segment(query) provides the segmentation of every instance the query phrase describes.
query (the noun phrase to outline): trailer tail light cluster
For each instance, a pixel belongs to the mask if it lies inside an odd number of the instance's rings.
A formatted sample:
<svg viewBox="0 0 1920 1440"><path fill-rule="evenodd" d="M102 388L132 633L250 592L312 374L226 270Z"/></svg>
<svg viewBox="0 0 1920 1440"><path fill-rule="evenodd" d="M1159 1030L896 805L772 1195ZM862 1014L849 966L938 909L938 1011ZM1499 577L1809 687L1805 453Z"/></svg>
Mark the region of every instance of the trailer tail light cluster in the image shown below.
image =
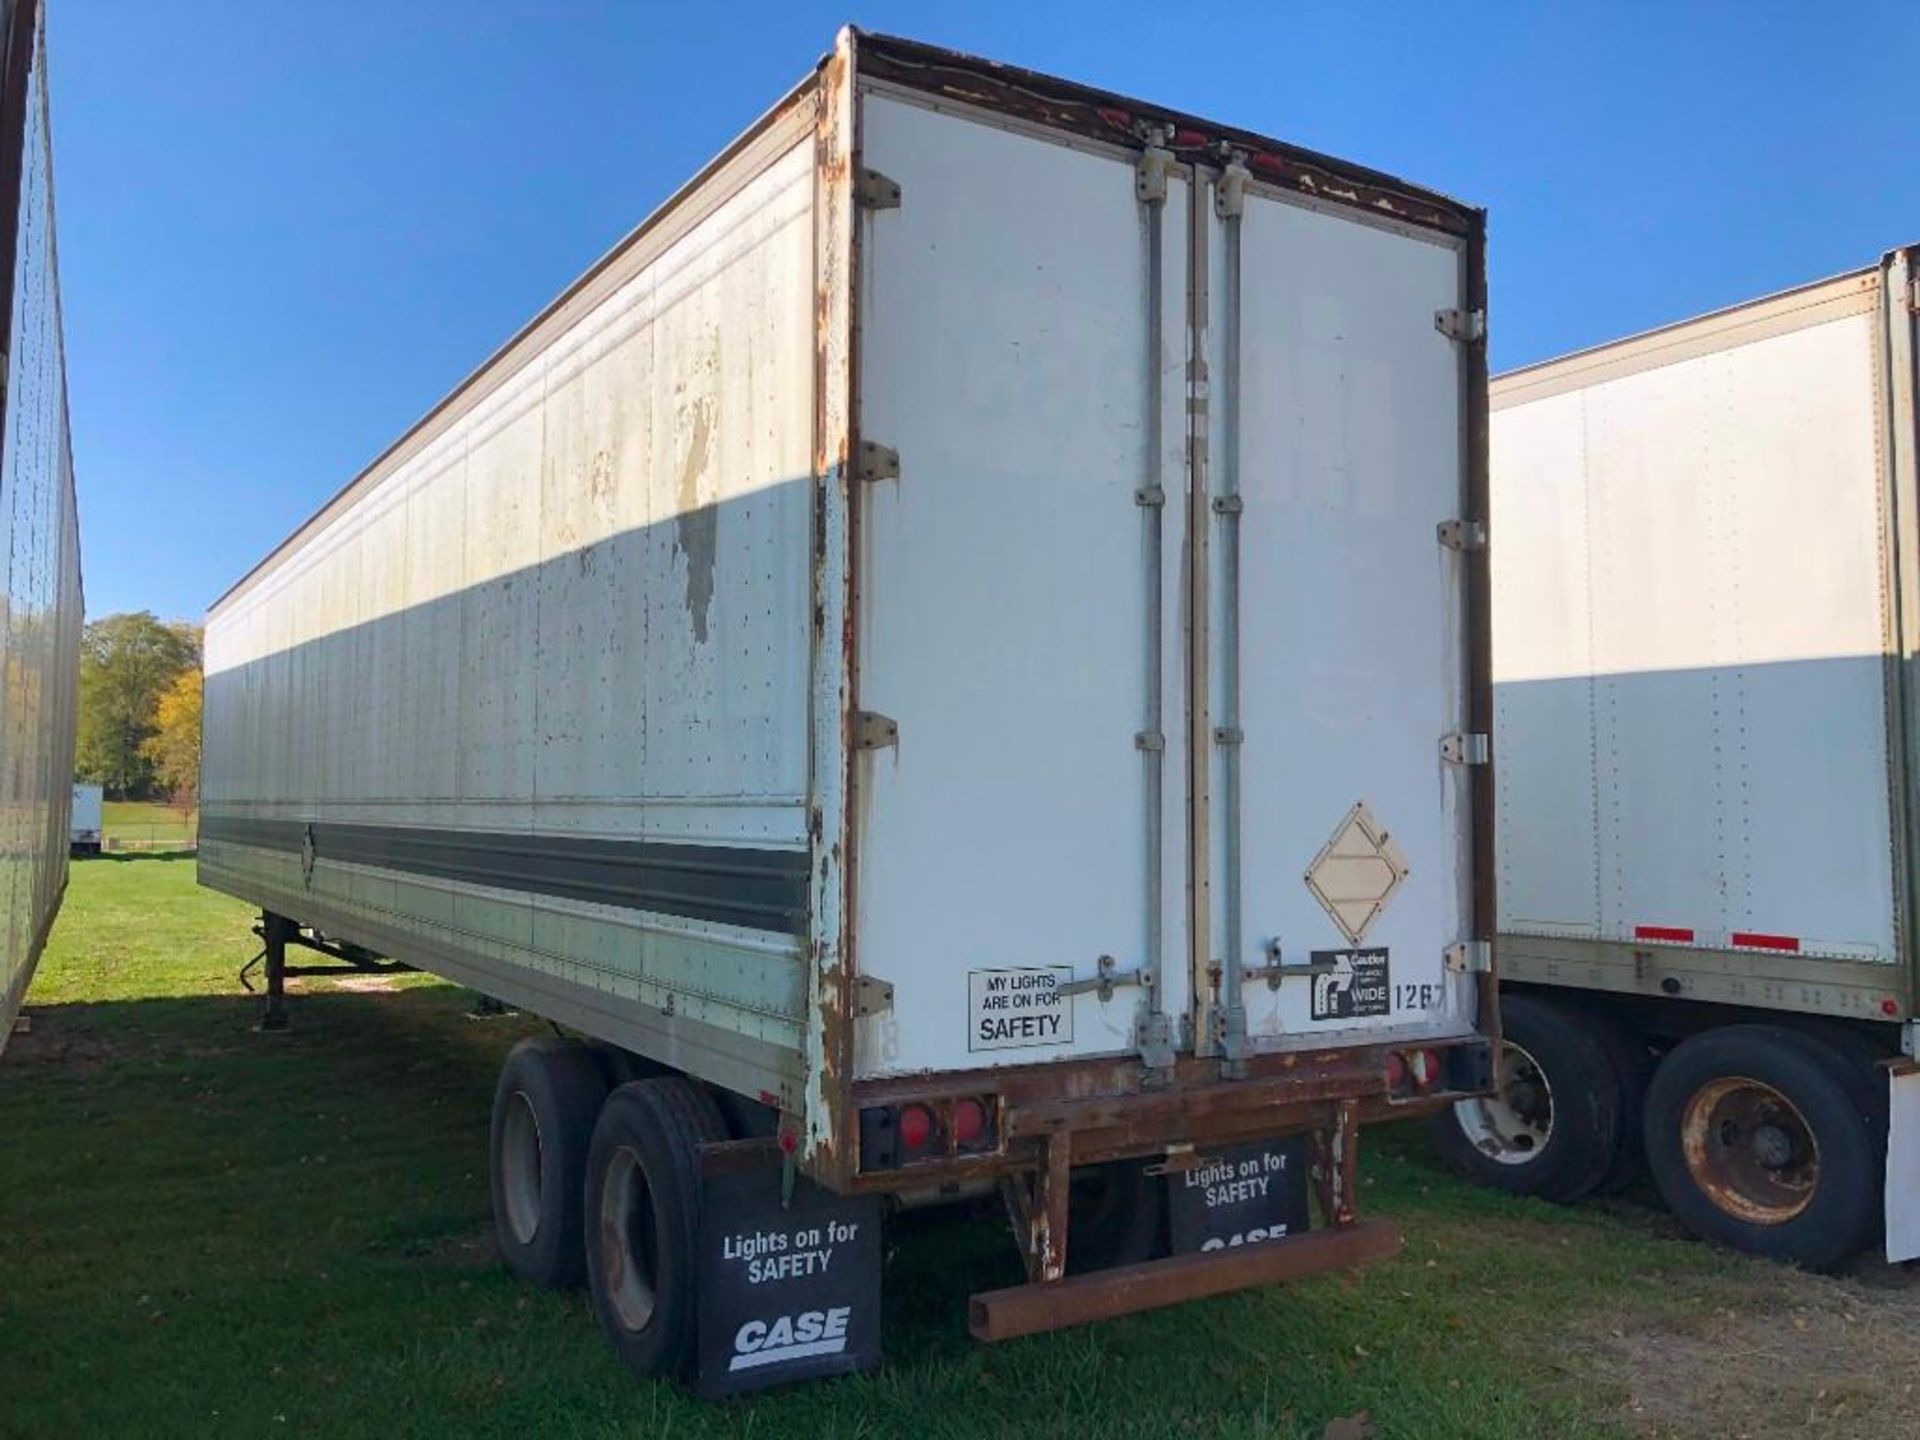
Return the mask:
<svg viewBox="0 0 1920 1440"><path fill-rule="evenodd" d="M1471 1092L1485 1088L1491 1081L1491 1052L1486 1045L1451 1045L1446 1048L1422 1047L1388 1052L1385 1058L1385 1075L1389 1096L1404 1099L1445 1092Z"/></svg>
<svg viewBox="0 0 1920 1440"><path fill-rule="evenodd" d="M930 1160L960 1158L994 1151L997 1141L996 1107L994 1097L984 1096L909 1102L897 1105L868 1107L861 1111L861 1170L870 1171L897 1169Z"/></svg>

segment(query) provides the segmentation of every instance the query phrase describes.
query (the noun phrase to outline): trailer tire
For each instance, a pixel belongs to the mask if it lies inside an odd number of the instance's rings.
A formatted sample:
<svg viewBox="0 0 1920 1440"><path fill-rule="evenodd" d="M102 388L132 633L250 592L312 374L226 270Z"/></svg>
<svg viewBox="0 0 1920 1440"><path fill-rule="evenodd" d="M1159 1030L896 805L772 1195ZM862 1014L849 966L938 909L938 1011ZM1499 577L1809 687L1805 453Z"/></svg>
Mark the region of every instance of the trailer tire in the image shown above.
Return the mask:
<svg viewBox="0 0 1920 1440"><path fill-rule="evenodd" d="M1511 993L1502 997L1502 1021L1506 1052L1505 1084L1498 1096L1459 1102L1434 1114L1429 1133L1444 1162L1463 1176L1488 1188L1569 1204L1596 1191L1620 1162L1632 1098L1620 1072L1614 1048L1585 1017L1576 1017L1547 1001Z"/></svg>
<svg viewBox="0 0 1920 1440"><path fill-rule="evenodd" d="M1644 1110L1646 1095L1655 1066L1655 1058L1647 1042L1630 1028L1599 1015L1585 1017L1609 1055L1619 1087L1619 1123L1613 1161L1593 1193L1612 1196L1628 1188L1645 1173Z"/></svg>
<svg viewBox="0 0 1920 1440"><path fill-rule="evenodd" d="M1148 1159L1113 1161L1074 1169L1070 1182L1066 1269L1068 1274L1082 1274L1155 1259L1165 1253L1165 1184L1161 1176L1147 1174Z"/></svg>
<svg viewBox="0 0 1920 1440"><path fill-rule="evenodd" d="M586 1248L589 1289L601 1330L623 1362L641 1377L682 1378L689 1373L695 1352L695 1262L700 1199L699 1148L728 1138L723 1120L710 1095L683 1076L661 1076L623 1084L608 1097L593 1132L585 1186Z"/></svg>
<svg viewBox="0 0 1920 1440"><path fill-rule="evenodd" d="M1689 1038L1667 1055L1654 1074L1646 1106L1646 1150L1655 1185L1675 1217L1704 1240L1813 1270L1831 1270L1864 1246L1879 1212L1880 1166L1871 1093L1850 1058L1815 1035L1776 1025L1737 1025L1708 1030Z"/></svg>
<svg viewBox="0 0 1920 1440"><path fill-rule="evenodd" d="M552 1037L532 1037L515 1044L502 1065L492 1106L489 1152L489 1188L497 1244L505 1265L519 1278L550 1288L577 1286L586 1275L582 1227L582 1195L591 1133L607 1089L597 1064L584 1045Z"/></svg>

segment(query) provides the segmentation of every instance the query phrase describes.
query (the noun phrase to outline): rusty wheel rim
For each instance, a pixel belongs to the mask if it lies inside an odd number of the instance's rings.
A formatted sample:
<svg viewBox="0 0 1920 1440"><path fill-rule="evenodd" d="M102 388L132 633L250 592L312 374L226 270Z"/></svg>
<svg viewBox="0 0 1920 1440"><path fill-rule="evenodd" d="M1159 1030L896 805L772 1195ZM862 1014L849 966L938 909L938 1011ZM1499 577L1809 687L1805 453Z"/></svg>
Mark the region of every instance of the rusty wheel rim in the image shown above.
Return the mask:
<svg viewBox="0 0 1920 1440"><path fill-rule="evenodd" d="M1719 1078L1699 1088L1689 1100L1682 1115L1681 1138L1684 1161L1695 1184L1718 1208L1746 1222L1776 1226L1796 1218L1810 1206L1818 1185L1820 1156L1817 1142L1802 1113L1784 1094L1758 1079L1732 1076Z"/></svg>
<svg viewBox="0 0 1920 1440"><path fill-rule="evenodd" d="M656 1306L658 1251L651 1196L639 1157L631 1147L621 1146L614 1152L603 1182L598 1218L600 1233L600 1265L603 1291L621 1327L630 1332L639 1332L651 1322Z"/></svg>

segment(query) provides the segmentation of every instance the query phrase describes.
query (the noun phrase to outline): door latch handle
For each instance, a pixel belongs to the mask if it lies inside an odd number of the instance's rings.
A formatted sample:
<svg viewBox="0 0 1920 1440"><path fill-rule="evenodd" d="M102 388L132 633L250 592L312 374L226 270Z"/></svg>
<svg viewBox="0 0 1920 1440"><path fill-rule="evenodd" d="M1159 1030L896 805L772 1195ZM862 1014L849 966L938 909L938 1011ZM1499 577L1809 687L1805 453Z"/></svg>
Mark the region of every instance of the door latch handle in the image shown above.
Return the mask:
<svg viewBox="0 0 1920 1440"><path fill-rule="evenodd" d="M1056 993L1066 998L1087 993L1097 993L1102 1004L1110 1001L1116 989L1135 986L1150 990L1155 983L1152 970L1143 968L1122 972L1117 969L1117 962L1112 955L1102 955L1097 960L1097 976L1071 981L1058 987Z"/></svg>
<svg viewBox="0 0 1920 1440"><path fill-rule="evenodd" d="M1296 962L1291 964L1283 962L1281 944L1278 938L1268 942L1266 949L1269 964L1246 967L1242 973L1246 982L1264 981L1270 990L1278 991L1283 980L1289 977L1301 977L1306 978L1334 973L1338 967L1335 961Z"/></svg>

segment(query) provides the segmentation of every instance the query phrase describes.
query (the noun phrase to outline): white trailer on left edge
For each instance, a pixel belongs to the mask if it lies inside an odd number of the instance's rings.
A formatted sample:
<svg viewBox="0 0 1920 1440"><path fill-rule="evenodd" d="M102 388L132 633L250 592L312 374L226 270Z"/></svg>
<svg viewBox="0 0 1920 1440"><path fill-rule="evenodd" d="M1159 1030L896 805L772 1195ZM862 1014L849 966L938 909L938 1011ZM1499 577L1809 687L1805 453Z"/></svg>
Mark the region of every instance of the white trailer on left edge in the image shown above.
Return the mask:
<svg viewBox="0 0 1920 1440"><path fill-rule="evenodd" d="M44 35L39 0L0 0L0 264L0 346L6 385L0 433L0 758L0 982L0 1049L6 1045L66 887L80 636L83 614L77 520L68 432L63 342L55 249Z"/></svg>

